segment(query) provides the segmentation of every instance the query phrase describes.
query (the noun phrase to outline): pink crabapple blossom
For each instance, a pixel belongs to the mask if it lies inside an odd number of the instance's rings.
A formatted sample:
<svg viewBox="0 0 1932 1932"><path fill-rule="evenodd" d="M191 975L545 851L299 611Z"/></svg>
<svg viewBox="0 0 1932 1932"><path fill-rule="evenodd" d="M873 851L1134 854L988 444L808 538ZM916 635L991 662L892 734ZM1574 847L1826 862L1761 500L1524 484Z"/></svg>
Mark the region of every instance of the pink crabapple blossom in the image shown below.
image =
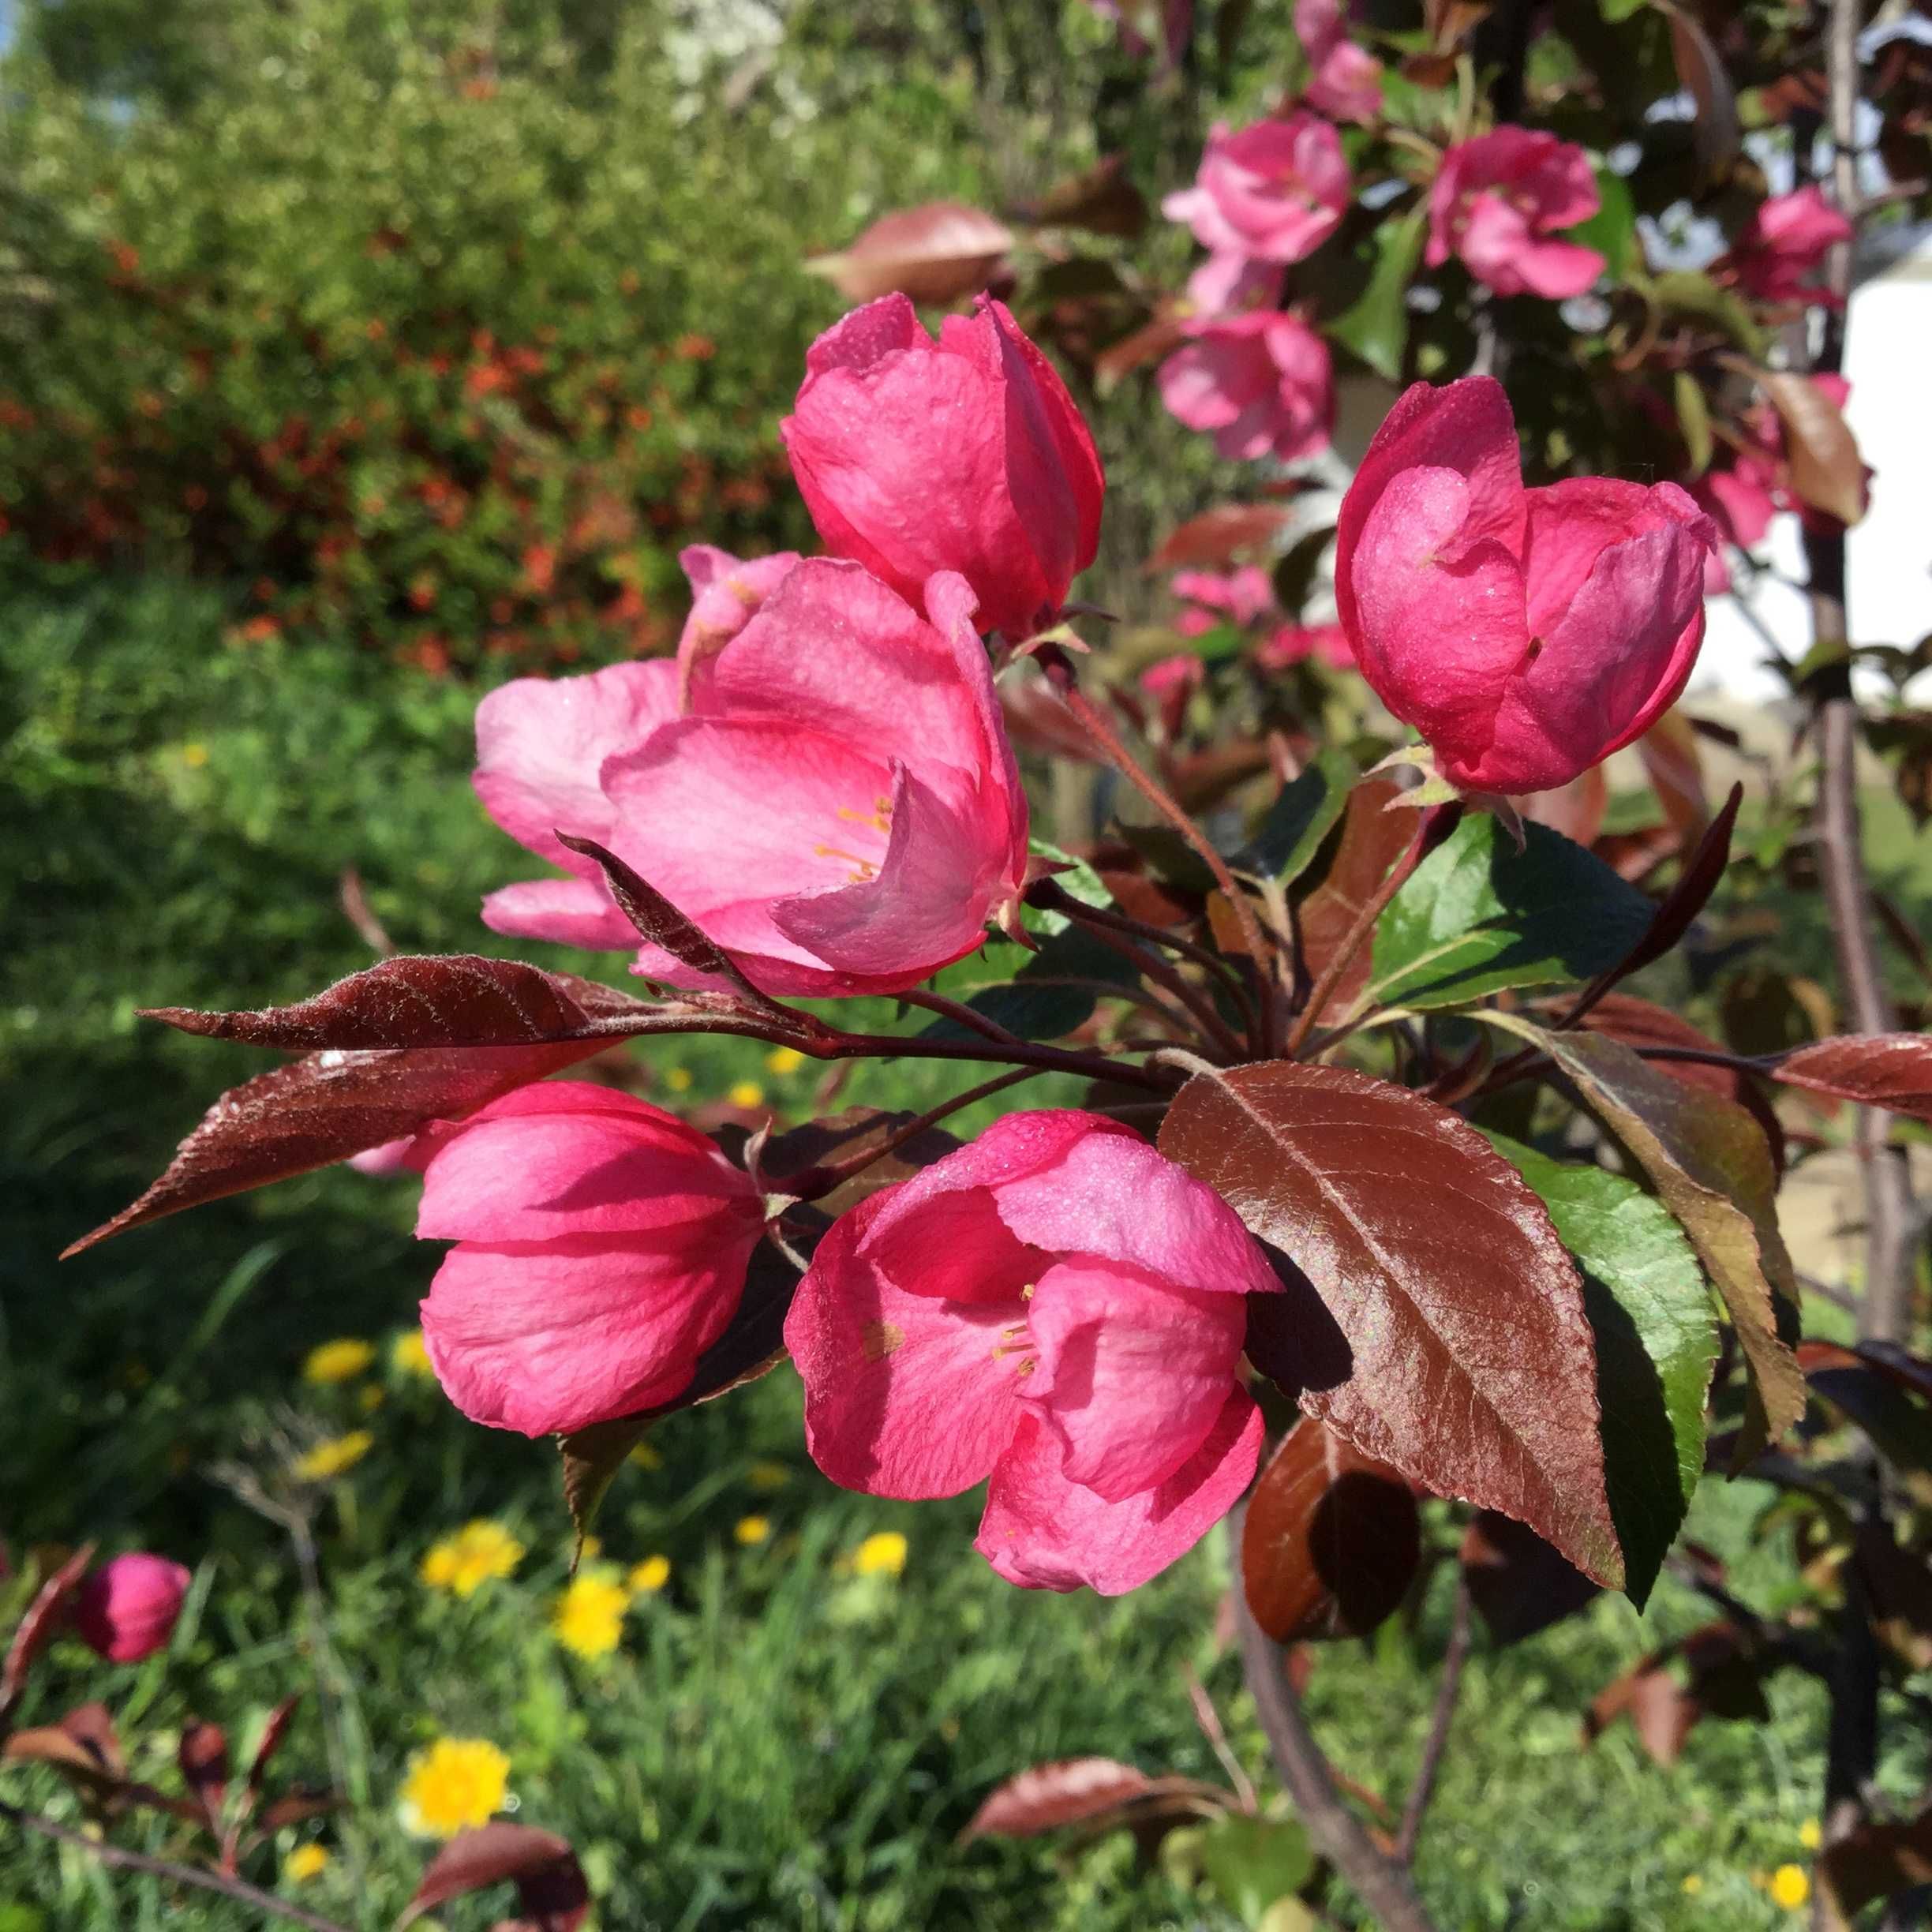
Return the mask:
<svg viewBox="0 0 1932 1932"><path fill-rule="evenodd" d="M1169 582L1171 593L1187 605L1176 625L1186 635L1200 635L1225 620L1242 627L1254 622L1275 608L1274 588L1267 573L1257 566L1247 564L1222 575L1196 569L1177 571Z"/></svg>
<svg viewBox="0 0 1932 1932"><path fill-rule="evenodd" d="M578 1428L668 1399L689 1383L699 1355L721 1334L737 1306L766 1215L757 1188L706 1136L661 1110L617 1091L585 1082L550 1080L507 1094L459 1124L436 1130L416 1226L420 1237L454 1241L420 1309L430 1364L452 1402L473 1421L534 1436Z"/></svg>
<svg viewBox="0 0 1932 1932"><path fill-rule="evenodd" d="M1769 199L1758 204L1721 269L1733 276L1751 294L1765 301L1808 302L1837 305L1840 298L1809 281L1833 246L1851 238L1852 225L1814 184Z"/></svg>
<svg viewBox="0 0 1932 1932"><path fill-rule="evenodd" d="M1335 119L1365 125L1373 122L1382 108L1381 63L1348 38L1342 0L1295 0L1294 24L1312 71L1303 96L1312 108Z"/></svg>
<svg viewBox="0 0 1932 1932"><path fill-rule="evenodd" d="M701 590L699 603L727 592L749 613L722 643L728 612L676 665L665 661L623 665L579 678L516 680L479 706L477 791L496 821L525 844L578 875L504 888L485 900L485 920L498 931L638 953L638 969L676 986L695 984L691 968L638 940L590 862L559 844L552 828L589 837L616 852L723 948L767 991L823 995L901 990L972 950L1024 888L1028 810L963 579L939 572L926 588L930 622L856 564L767 559L721 575Z"/></svg>
<svg viewBox="0 0 1932 1932"><path fill-rule="evenodd" d="M1297 316L1283 312L1252 311L1220 318L1198 318L1184 325L1187 340L1161 364L1155 380L1170 413L1190 428L1212 433L1218 453L1231 460L1253 460L1271 455L1285 462L1312 455L1327 445L1335 417L1335 392L1331 360L1323 339Z"/></svg>
<svg viewBox="0 0 1932 1932"><path fill-rule="evenodd" d="M1002 1576L1024 1586L1118 1593L1136 1588L1190 1549L1238 1498L1255 1470L1262 1432L1260 1413L1238 1376L1249 1294L1279 1287L1260 1249L1221 1197L1115 1121L1070 1110L1012 1114L908 1181L881 1190L835 1223L799 1286L784 1338L805 1385L807 1444L822 1470L846 1488L898 1499L949 1497L991 1479L977 1547Z"/></svg>
<svg viewBox="0 0 1932 1932"><path fill-rule="evenodd" d="M811 344L793 413L781 426L796 481L828 552L861 564L910 604L917 602L935 571L957 572L972 589L980 625L1018 639L1049 622L1096 552L1105 477L1090 432L1056 371L998 301L981 296L972 316L948 316L935 343L906 296L893 293L854 310Z"/></svg>
<svg viewBox="0 0 1932 1932"><path fill-rule="evenodd" d="M1254 649L1254 662L1264 671L1279 671L1312 659L1337 669L1350 668L1355 661L1346 631L1339 623L1307 625L1288 623L1278 627Z"/></svg>
<svg viewBox="0 0 1932 1932"><path fill-rule="evenodd" d="M1589 288L1604 268L1604 256L1590 249L1552 237L1597 213L1601 198L1585 151L1544 132L1507 125L1450 148L1432 186L1429 200L1430 231L1425 258L1429 266L1440 267L1455 253L1473 275L1501 296L1532 294L1554 301L1571 298Z"/></svg>
<svg viewBox="0 0 1932 1932"><path fill-rule="evenodd" d="M1282 265L1305 259L1335 231L1348 206L1350 175L1335 128L1317 115L1300 111L1232 131L1219 122L1211 131L1193 187L1166 196L1162 210L1171 220L1186 223L1211 256Z"/></svg>
<svg viewBox="0 0 1932 1932"><path fill-rule="evenodd" d="M1704 635L1703 571L1717 537L1711 521L1679 487L1589 477L1526 490L1512 413L1500 384L1474 376L1439 388L1418 383L1400 399L1371 443L1339 511L1335 565L1339 616L1362 674L1391 712L1429 740L1443 775L1466 789L1516 795L1558 787L1639 736L1676 701L1689 676Z"/></svg>
<svg viewBox="0 0 1932 1932"><path fill-rule="evenodd" d="M114 1662L137 1662L163 1648L170 1639L192 1578L190 1571L182 1564L150 1552L129 1552L111 1559L88 1574L74 1601L73 1619L79 1634L100 1657Z"/></svg>

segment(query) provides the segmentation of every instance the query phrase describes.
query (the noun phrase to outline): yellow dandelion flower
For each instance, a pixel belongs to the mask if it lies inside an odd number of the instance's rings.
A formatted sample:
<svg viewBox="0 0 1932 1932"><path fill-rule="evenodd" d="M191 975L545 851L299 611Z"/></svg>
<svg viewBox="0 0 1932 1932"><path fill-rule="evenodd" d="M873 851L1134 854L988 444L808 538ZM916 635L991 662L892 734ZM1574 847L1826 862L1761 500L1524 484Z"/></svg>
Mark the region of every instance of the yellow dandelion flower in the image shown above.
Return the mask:
<svg viewBox="0 0 1932 1932"><path fill-rule="evenodd" d="M771 1526L768 1518L762 1515L753 1515L741 1518L735 1526L734 1533L736 1541L741 1546L751 1547L761 1544L768 1540L771 1532Z"/></svg>
<svg viewBox="0 0 1932 1932"><path fill-rule="evenodd" d="M791 1481L792 1470L784 1463L770 1458L761 1458L752 1462L747 1470L746 1480L750 1487L759 1492L771 1493L784 1488Z"/></svg>
<svg viewBox="0 0 1932 1932"><path fill-rule="evenodd" d="M427 1379L434 1376L422 1331L415 1328L397 1335L390 1349L390 1364L398 1374Z"/></svg>
<svg viewBox="0 0 1932 1932"><path fill-rule="evenodd" d="M1805 1820L1799 1826L1798 1837L1800 1846L1809 1851L1817 1851L1822 1845L1822 1830L1820 1821L1816 1818Z"/></svg>
<svg viewBox="0 0 1932 1932"><path fill-rule="evenodd" d="M297 1458L292 1466L294 1473L301 1480L315 1482L328 1481L345 1473L363 1458L373 1446L374 1439L369 1431L357 1430L338 1437L324 1439Z"/></svg>
<svg viewBox="0 0 1932 1932"><path fill-rule="evenodd" d="M507 1794L510 1760L496 1746L485 1740L443 1738L412 1757L401 1796L401 1813L405 1828L418 1835L449 1839L465 1829L482 1825L500 1808Z"/></svg>
<svg viewBox="0 0 1932 1932"><path fill-rule="evenodd" d="M785 1076L795 1073L805 1064L806 1057L797 1050L788 1047L777 1047L766 1054L764 1063L768 1071L775 1076Z"/></svg>
<svg viewBox="0 0 1932 1932"><path fill-rule="evenodd" d="M629 1601L629 1593L613 1573L601 1568L597 1571L580 1571L556 1602L552 1620L552 1632L562 1646L586 1660L605 1656L617 1648L621 1638L623 1618Z"/></svg>
<svg viewBox="0 0 1932 1932"><path fill-rule="evenodd" d="M667 1070L664 1078L667 1087L673 1093L681 1093L689 1091L693 1084L693 1076L690 1069L681 1066L674 1066Z"/></svg>
<svg viewBox="0 0 1932 1932"><path fill-rule="evenodd" d="M358 1339L339 1339L319 1346L309 1354L301 1369L302 1380L314 1386L328 1386L349 1381L362 1374L374 1361L376 1350L369 1342Z"/></svg>
<svg viewBox="0 0 1932 1932"><path fill-rule="evenodd" d="M634 1466L647 1471L657 1470L663 1466L662 1454L648 1442L640 1442L631 1451L627 1459Z"/></svg>
<svg viewBox="0 0 1932 1932"><path fill-rule="evenodd" d="M908 1553L907 1538L901 1533L893 1530L871 1534L862 1541L851 1559L853 1572L859 1576L883 1575L897 1578L904 1572Z"/></svg>
<svg viewBox="0 0 1932 1932"><path fill-rule="evenodd" d="M460 1598L469 1598L485 1582L511 1576L526 1553L525 1546L500 1524L489 1520L476 1520L432 1546L424 1558L419 1574L429 1587L447 1589Z"/></svg>
<svg viewBox="0 0 1932 1932"><path fill-rule="evenodd" d="M586 1535L582 1537L577 1548L577 1558L580 1563L593 1561L602 1555L604 1547L600 1538L594 1535Z"/></svg>
<svg viewBox="0 0 1932 1932"><path fill-rule="evenodd" d="M209 762L209 751L205 745L197 741L186 743L182 748L182 755L183 762L191 769L201 769Z"/></svg>
<svg viewBox="0 0 1932 1932"><path fill-rule="evenodd" d="M653 1595L662 1590L670 1578L672 1567L668 1558L658 1553L632 1567L626 1578L627 1589L635 1596Z"/></svg>
<svg viewBox="0 0 1932 1932"><path fill-rule="evenodd" d="M1682 1882L1681 1889L1685 1896L1694 1897L1702 1894L1705 1886L1705 1881L1702 1875L1694 1873L1685 1877Z"/></svg>
<svg viewBox="0 0 1932 1932"><path fill-rule="evenodd" d="M727 1097L731 1105L739 1109L751 1110L758 1108L765 1101L764 1088L758 1083L749 1080L739 1080L728 1089Z"/></svg>
<svg viewBox="0 0 1932 1932"><path fill-rule="evenodd" d="M318 1843L309 1842L293 1848L283 1862L283 1870L286 1877L295 1882L305 1882L319 1876L331 1863L331 1855L326 1848Z"/></svg>
<svg viewBox="0 0 1932 1932"><path fill-rule="evenodd" d="M1773 1900L1784 1909L1795 1911L1804 1907L1810 1896L1810 1883L1805 1869L1793 1863L1780 1866L1771 1876L1769 1889Z"/></svg>

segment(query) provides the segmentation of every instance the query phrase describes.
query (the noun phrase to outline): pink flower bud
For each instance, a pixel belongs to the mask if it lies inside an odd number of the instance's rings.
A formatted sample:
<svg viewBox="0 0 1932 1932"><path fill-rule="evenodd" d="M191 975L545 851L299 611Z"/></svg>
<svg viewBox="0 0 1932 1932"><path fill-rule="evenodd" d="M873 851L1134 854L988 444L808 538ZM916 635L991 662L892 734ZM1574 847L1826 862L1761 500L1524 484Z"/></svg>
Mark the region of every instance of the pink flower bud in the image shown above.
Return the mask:
<svg viewBox="0 0 1932 1932"><path fill-rule="evenodd" d="M1128 1130L1091 1113L1014 1114L908 1181L883 1189L841 1219L822 1243L792 1303L784 1337L805 1386L807 1447L820 1468L845 1488L901 1499L952 1496L991 1478L977 1546L999 1573L1023 1586L1119 1593L1138 1586L1192 1548L1245 1489L1259 1458L1260 1418L1237 1372L1245 1334L1245 1294L1279 1286L1258 1247L1222 1199Z"/></svg>
<svg viewBox="0 0 1932 1932"><path fill-rule="evenodd" d="M1439 388L1418 383L1402 396L1371 444L1340 510L1335 558L1339 614L1362 673L1390 710L1429 740L1443 776L1470 789L1517 795L1558 787L1641 736L1682 692L1702 641L1704 562L1717 542L1714 526L1682 489L1590 477L1526 490L1512 414L1500 384L1475 376Z"/></svg>
<svg viewBox="0 0 1932 1932"><path fill-rule="evenodd" d="M1053 367L998 301L982 296L972 317L947 316L935 343L905 295L893 293L854 311L811 345L794 414L781 425L796 477L826 550L856 562L915 605L934 572L957 572L972 589L981 626L1020 638L1049 621L1096 551L1104 485L1103 468L1084 421Z"/></svg>
<svg viewBox="0 0 1932 1932"><path fill-rule="evenodd" d="M1543 131L1507 125L1452 147L1445 155L1429 195L1430 233L1425 260L1439 268L1455 253L1476 279L1504 296L1532 294L1552 301L1567 298L1586 290L1604 268L1604 257L1586 246L1546 238L1596 215L1601 199L1585 151Z"/></svg>
<svg viewBox="0 0 1932 1932"><path fill-rule="evenodd" d="M1756 208L1724 266L1749 293L1766 301L1816 302L1835 305L1839 299L1829 291L1809 286L1808 280L1833 245L1852 238L1852 224L1814 184L1789 193L1769 198Z"/></svg>
<svg viewBox="0 0 1932 1932"><path fill-rule="evenodd" d="M1232 460L1254 460L1270 455L1287 462L1316 453L1327 444L1335 417L1335 395L1330 354L1322 339L1297 316L1279 312L1252 311L1215 318L1200 318L1185 325L1189 341L1162 362L1156 379L1163 402L1172 414L1191 428L1212 432L1219 454Z"/></svg>
<svg viewBox="0 0 1932 1932"><path fill-rule="evenodd" d="M755 1186L704 1135L647 1103L590 1083L549 1080L511 1092L446 1132L427 1167L416 1231L422 1237L455 1241L420 1308L425 1345L444 1392L473 1421L534 1436L575 1429L669 1399L689 1383L699 1355L723 1332L738 1304L765 1215Z"/></svg>
<svg viewBox="0 0 1932 1932"><path fill-rule="evenodd" d="M89 1574L74 1600L74 1621L80 1637L102 1657L115 1662L137 1661L165 1647L171 1636L192 1578L189 1570L176 1562L147 1552L130 1552L112 1559Z"/></svg>
<svg viewBox="0 0 1932 1932"><path fill-rule="evenodd" d="M1297 0L1294 14L1294 28L1312 70L1305 96L1311 107L1339 120L1366 125L1374 122L1382 107L1381 65L1374 57L1348 39L1341 0Z"/></svg>

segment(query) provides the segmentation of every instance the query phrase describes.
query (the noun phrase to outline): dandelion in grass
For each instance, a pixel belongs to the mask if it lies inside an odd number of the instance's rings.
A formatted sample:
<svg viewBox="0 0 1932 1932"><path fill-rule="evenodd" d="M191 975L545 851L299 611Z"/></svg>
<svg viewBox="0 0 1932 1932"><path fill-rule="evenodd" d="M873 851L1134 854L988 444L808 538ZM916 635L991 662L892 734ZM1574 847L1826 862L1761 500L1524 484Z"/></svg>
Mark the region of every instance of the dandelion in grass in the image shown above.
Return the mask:
<svg viewBox="0 0 1932 1932"><path fill-rule="evenodd" d="M753 1515L741 1518L735 1526L734 1533L735 1539L739 1545L748 1548L761 1545L769 1540L771 1532L771 1523L764 1515Z"/></svg>
<svg viewBox="0 0 1932 1932"><path fill-rule="evenodd" d="M787 1486L791 1481L792 1471L785 1463L770 1458L761 1458L753 1462L747 1469L746 1479L750 1487L760 1492L772 1493Z"/></svg>
<svg viewBox="0 0 1932 1932"><path fill-rule="evenodd" d="M630 1601L630 1592L613 1571L601 1568L595 1571L584 1571L573 1579L557 1601L552 1615L552 1630L558 1642L575 1654L586 1660L603 1657L615 1650L620 1642L623 1616Z"/></svg>
<svg viewBox="0 0 1932 1932"><path fill-rule="evenodd" d="M1686 1876L1682 1881L1681 1889L1685 1896L1693 1897L1700 1896L1705 1888L1705 1881L1701 1874L1694 1873Z"/></svg>
<svg viewBox="0 0 1932 1932"><path fill-rule="evenodd" d="M390 1365L400 1376L428 1380L433 1379L433 1372L421 1330L418 1327L399 1335L390 1346Z"/></svg>
<svg viewBox="0 0 1932 1932"><path fill-rule="evenodd" d="M766 1054L764 1064L767 1070L774 1076L783 1077L793 1074L806 1064L806 1056L797 1050L791 1047L777 1047Z"/></svg>
<svg viewBox="0 0 1932 1932"><path fill-rule="evenodd" d="M659 1593L667 1585L672 1572L672 1567L668 1559L661 1554L654 1554L632 1567L626 1577L627 1587L635 1597Z"/></svg>
<svg viewBox="0 0 1932 1932"><path fill-rule="evenodd" d="M502 1807L507 1793L510 1760L496 1746L485 1740L441 1738L412 1757L401 1795L400 1812L405 1828L416 1835L446 1839L485 1823Z"/></svg>
<svg viewBox="0 0 1932 1932"><path fill-rule="evenodd" d="M510 1577L526 1553L525 1546L500 1523L480 1518L432 1545L425 1557L419 1572L425 1584L466 1600L486 1582Z"/></svg>
<svg viewBox="0 0 1932 1932"><path fill-rule="evenodd" d="M376 1350L371 1343L361 1339L345 1338L327 1342L312 1350L305 1361L301 1372L302 1380L315 1387L332 1386L350 1381L365 1372L375 1360Z"/></svg>
<svg viewBox="0 0 1932 1932"><path fill-rule="evenodd" d="M1810 1896L1810 1882L1807 1871L1796 1863L1785 1863L1772 1874L1768 1889L1774 1902L1788 1911L1798 1911L1806 1905Z"/></svg>
<svg viewBox="0 0 1932 1932"><path fill-rule="evenodd" d="M757 1081L742 1080L733 1084L728 1090L727 1098L733 1107L747 1110L758 1108L764 1103L766 1097L763 1088Z"/></svg>
<svg viewBox="0 0 1932 1932"><path fill-rule="evenodd" d="M292 1466L293 1474L303 1481L325 1482L344 1473L364 1458L373 1444L374 1436L366 1430L356 1430L339 1436L323 1439L295 1459Z"/></svg>
<svg viewBox="0 0 1932 1932"><path fill-rule="evenodd" d="M1810 1818L1803 1822L1799 1827L1798 1835L1799 1843L1805 1850L1814 1852L1820 1848L1822 1843L1822 1828L1820 1820Z"/></svg>
<svg viewBox="0 0 1932 1932"><path fill-rule="evenodd" d="M311 1842L298 1846L290 1852L283 1864L283 1874L292 1881L299 1883L309 1881L320 1875L331 1863L331 1855L327 1848L320 1844Z"/></svg>
<svg viewBox="0 0 1932 1932"><path fill-rule="evenodd" d="M633 1466L647 1471L653 1471L663 1467L662 1453L648 1442L640 1442L630 1452L627 1459Z"/></svg>
<svg viewBox="0 0 1932 1932"><path fill-rule="evenodd" d="M672 1066L665 1074L665 1082L668 1090L674 1093L683 1093L689 1091L693 1085L694 1077L690 1069L681 1066Z"/></svg>
<svg viewBox="0 0 1932 1932"><path fill-rule="evenodd" d="M872 1533L863 1541L850 1558L852 1573L859 1577L881 1576L897 1578L904 1573L908 1552L907 1538L900 1532L889 1531Z"/></svg>

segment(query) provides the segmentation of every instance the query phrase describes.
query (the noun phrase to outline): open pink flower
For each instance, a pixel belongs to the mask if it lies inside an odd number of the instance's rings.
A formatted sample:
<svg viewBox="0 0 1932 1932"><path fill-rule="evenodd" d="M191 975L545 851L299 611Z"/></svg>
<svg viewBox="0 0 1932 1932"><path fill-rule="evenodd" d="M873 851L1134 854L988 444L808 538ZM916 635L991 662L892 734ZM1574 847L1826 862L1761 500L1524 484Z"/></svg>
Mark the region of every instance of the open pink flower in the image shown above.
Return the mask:
<svg viewBox="0 0 1932 1932"><path fill-rule="evenodd" d="M1282 265L1304 259L1335 230L1347 207L1350 179L1335 128L1314 114L1297 112L1284 118L1265 119L1234 133L1218 122L1209 134L1193 188L1166 196L1162 208L1169 219L1189 224L1197 240L1213 254Z"/></svg>
<svg viewBox="0 0 1932 1932"><path fill-rule="evenodd" d="M1439 388L1418 383L1399 399L1371 444L1340 510L1335 560L1339 612L1362 673L1391 710L1430 741L1443 776L1466 788L1511 795L1555 788L1642 735L1682 692L1704 637L1703 564L1717 537L1711 521L1679 488L1589 477L1526 490L1513 417L1500 384L1476 376Z"/></svg>
<svg viewBox="0 0 1932 1932"><path fill-rule="evenodd" d="M1335 398L1331 361L1324 340L1297 317L1288 313L1259 311L1213 319L1198 319L1185 325L1189 340L1161 364L1156 379L1163 401L1172 414L1189 427L1213 433L1217 450L1223 457L1242 461L1270 455L1287 461L1313 454L1327 444L1334 420Z"/></svg>
<svg viewBox="0 0 1932 1932"><path fill-rule="evenodd" d="M788 1316L785 1339L805 1385L807 1446L821 1469L844 1487L893 1498L949 1497L991 1477L977 1546L1001 1574L1024 1586L1123 1593L1146 1581L1190 1548L1242 1492L1259 1457L1260 1417L1237 1376L1249 1294L1279 1286L1260 1251L1226 1202L1126 1129L1094 1114L1058 1111L1013 1114L910 1181L882 1190L841 1219L820 1245Z"/></svg>
<svg viewBox="0 0 1932 1932"><path fill-rule="evenodd" d="M685 713L603 766L603 792L614 814L610 845L769 991L820 996L897 991L978 947L988 919L1003 917L1025 887L1028 809L964 580L942 571L926 587L930 622L858 564L818 558L798 565L738 635L710 660ZM648 946L639 949L638 970L675 985L698 985L690 968Z"/></svg>
<svg viewBox="0 0 1932 1932"><path fill-rule="evenodd" d="M1604 268L1604 257L1589 248L1548 238L1597 214L1601 195L1585 151L1546 132L1506 125L1451 148L1432 186L1427 263L1435 268L1458 254L1473 276L1502 295L1534 294L1551 300L1567 299L1586 290Z"/></svg>
<svg viewBox="0 0 1932 1932"><path fill-rule="evenodd" d="M681 692L687 694L710 661L735 637L799 560L798 552L787 552L743 560L715 546L696 544L680 551L679 560L694 592L692 605L682 631L676 654Z"/></svg>
<svg viewBox="0 0 1932 1932"><path fill-rule="evenodd" d="M1837 304L1840 298L1809 282L1832 247L1852 238L1852 224L1816 185L1811 185L1784 195L1770 197L1758 206L1722 268L1752 294L1768 301Z"/></svg>
<svg viewBox="0 0 1932 1932"><path fill-rule="evenodd" d="M550 1080L515 1091L444 1133L427 1166L416 1232L422 1237L455 1241L420 1309L430 1362L450 1399L474 1421L534 1436L580 1428L668 1400L689 1383L700 1354L721 1335L741 1298L748 1260L762 1232L765 1211L754 1185L705 1136L669 1114L627 1095L590 1083Z"/></svg>
<svg viewBox="0 0 1932 1932"><path fill-rule="evenodd" d="M1020 638L1049 620L1096 552L1104 485L1103 470L1084 420L1053 367L998 301L982 296L972 317L947 316L935 343L905 295L893 293L855 310L812 344L793 414L781 426L796 478L827 550L862 564L908 601L916 602L934 571L957 571L972 587L982 626Z"/></svg>
<svg viewBox="0 0 1932 1932"><path fill-rule="evenodd" d="M1342 0L1297 0L1294 14L1294 29L1312 69L1304 96L1312 107L1336 119L1364 125L1372 123L1382 109L1381 63L1348 38Z"/></svg>
<svg viewBox="0 0 1932 1932"><path fill-rule="evenodd" d="M148 1552L131 1552L113 1558L88 1574L75 1598L73 1616L78 1634L99 1655L114 1662L137 1661L165 1647L171 1637L192 1578L189 1570L178 1563Z"/></svg>

